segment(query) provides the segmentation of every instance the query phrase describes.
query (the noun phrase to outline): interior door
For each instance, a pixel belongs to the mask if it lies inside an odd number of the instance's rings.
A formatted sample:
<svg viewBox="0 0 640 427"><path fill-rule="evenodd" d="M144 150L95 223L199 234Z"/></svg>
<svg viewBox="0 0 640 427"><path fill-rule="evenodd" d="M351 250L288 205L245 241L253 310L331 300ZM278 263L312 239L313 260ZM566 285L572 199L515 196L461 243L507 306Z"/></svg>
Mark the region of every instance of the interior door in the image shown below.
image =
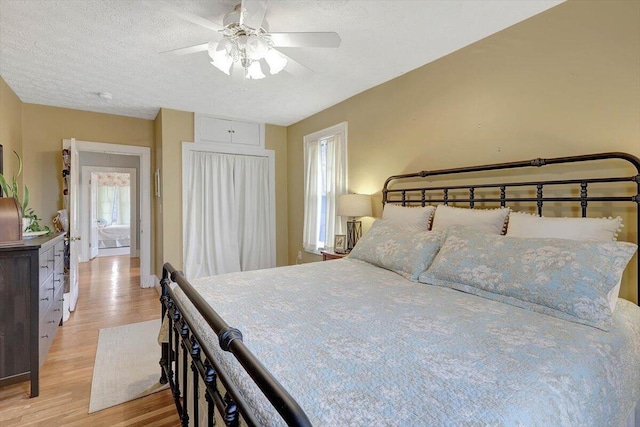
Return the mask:
<svg viewBox="0 0 640 427"><path fill-rule="evenodd" d="M98 208L97 204L98 182L97 175L91 172L90 179L90 226L90 239L89 250L90 254L89 258L94 259L98 254L99 243L98 240L98 225L97 212Z"/></svg>
<svg viewBox="0 0 640 427"><path fill-rule="evenodd" d="M70 301L69 305L70 311L74 311L77 303L78 295L78 283L79 243L81 239L79 207L79 155L75 139L71 139L69 145L70 157L69 192L69 235L70 257Z"/></svg>

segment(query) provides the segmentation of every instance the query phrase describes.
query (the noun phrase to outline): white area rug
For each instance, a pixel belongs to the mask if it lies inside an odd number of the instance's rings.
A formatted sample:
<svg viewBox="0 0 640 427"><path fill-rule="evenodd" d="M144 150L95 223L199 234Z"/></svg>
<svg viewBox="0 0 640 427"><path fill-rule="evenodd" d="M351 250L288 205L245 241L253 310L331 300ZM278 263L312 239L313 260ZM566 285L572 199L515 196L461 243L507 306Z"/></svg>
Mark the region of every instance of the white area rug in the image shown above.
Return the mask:
<svg viewBox="0 0 640 427"><path fill-rule="evenodd" d="M159 384L160 372L160 367L158 363L160 358L160 347L157 341L158 332L160 328L160 319L150 321L124 325L100 330L93 375L89 409L91 413L163 390L168 386Z"/></svg>

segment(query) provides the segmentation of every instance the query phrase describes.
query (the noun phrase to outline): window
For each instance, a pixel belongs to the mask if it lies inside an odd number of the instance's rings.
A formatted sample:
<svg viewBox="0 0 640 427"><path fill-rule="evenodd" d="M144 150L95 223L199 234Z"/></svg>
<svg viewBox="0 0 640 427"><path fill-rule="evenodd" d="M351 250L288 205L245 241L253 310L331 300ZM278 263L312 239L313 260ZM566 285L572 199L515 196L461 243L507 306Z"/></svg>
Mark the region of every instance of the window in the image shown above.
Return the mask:
<svg viewBox="0 0 640 427"><path fill-rule="evenodd" d="M347 193L347 123L344 122L329 128L304 137L304 162L305 170L304 219L303 246L306 251L317 252L324 248L332 247L334 234L344 234L344 221L337 216L337 200L339 195Z"/></svg>

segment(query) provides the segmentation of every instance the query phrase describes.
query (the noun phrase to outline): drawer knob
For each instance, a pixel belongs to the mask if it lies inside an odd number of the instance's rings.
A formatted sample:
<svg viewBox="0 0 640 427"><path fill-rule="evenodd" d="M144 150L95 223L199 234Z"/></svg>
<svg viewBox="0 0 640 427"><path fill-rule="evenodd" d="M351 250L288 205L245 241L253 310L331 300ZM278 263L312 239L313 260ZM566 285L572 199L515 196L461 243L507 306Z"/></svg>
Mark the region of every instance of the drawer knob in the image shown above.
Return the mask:
<svg viewBox="0 0 640 427"><path fill-rule="evenodd" d="M61 282L61 279L54 279L53 281L58 283Z"/></svg>
<svg viewBox="0 0 640 427"><path fill-rule="evenodd" d="M50 324L57 323L54 321L49 321L46 323Z"/></svg>
<svg viewBox="0 0 640 427"><path fill-rule="evenodd" d="M49 338L48 334L46 335L41 336L41 338L46 339L44 338Z"/></svg>
<svg viewBox="0 0 640 427"><path fill-rule="evenodd" d="M43 269L48 269L49 268L48 265L44 265L44 266L39 267Z"/></svg>
<svg viewBox="0 0 640 427"><path fill-rule="evenodd" d="M51 288L46 288L46 290L53 290L56 288L54 287L49 287Z"/></svg>
<svg viewBox="0 0 640 427"><path fill-rule="evenodd" d="M53 255L56 257L60 257L62 255L59 253Z"/></svg>
<svg viewBox="0 0 640 427"><path fill-rule="evenodd" d="M39 300L44 301L48 301L49 299L49 297L44 297L46 298L42 298Z"/></svg>
<svg viewBox="0 0 640 427"><path fill-rule="evenodd" d="M52 264L56 261L52 259L47 261L49 262L47 263L52 263Z"/></svg>
<svg viewBox="0 0 640 427"><path fill-rule="evenodd" d="M55 309L52 311L57 312L61 311L59 310L61 309Z"/></svg>
<svg viewBox="0 0 640 427"><path fill-rule="evenodd" d="M64 298L61 298L57 301L62 302L64 301Z"/></svg>

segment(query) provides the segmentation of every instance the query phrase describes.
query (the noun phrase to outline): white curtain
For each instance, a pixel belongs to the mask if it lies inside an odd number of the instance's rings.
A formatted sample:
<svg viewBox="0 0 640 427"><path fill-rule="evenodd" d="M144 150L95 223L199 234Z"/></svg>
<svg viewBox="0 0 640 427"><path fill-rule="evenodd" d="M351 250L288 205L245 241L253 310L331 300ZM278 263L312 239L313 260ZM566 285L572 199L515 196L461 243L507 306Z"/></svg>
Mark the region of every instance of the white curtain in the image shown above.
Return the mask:
<svg viewBox="0 0 640 427"><path fill-rule="evenodd" d="M206 152L192 152L190 156L187 203L185 226L184 266L186 275L191 279L212 275L271 267L272 244L270 234L271 216L269 190L269 160L265 157L235 155Z"/></svg>
<svg viewBox="0 0 640 427"><path fill-rule="evenodd" d="M130 213L131 209L130 192L130 186L98 185L97 199L98 207L98 220L106 225L130 225Z"/></svg>
<svg viewBox="0 0 640 427"><path fill-rule="evenodd" d="M337 204L338 196L347 192L347 156L345 136L342 132L329 136L305 142L305 184L303 246L308 251L317 251L323 248L329 248L333 246L333 238L335 234L344 234L344 219L337 217Z"/></svg>

